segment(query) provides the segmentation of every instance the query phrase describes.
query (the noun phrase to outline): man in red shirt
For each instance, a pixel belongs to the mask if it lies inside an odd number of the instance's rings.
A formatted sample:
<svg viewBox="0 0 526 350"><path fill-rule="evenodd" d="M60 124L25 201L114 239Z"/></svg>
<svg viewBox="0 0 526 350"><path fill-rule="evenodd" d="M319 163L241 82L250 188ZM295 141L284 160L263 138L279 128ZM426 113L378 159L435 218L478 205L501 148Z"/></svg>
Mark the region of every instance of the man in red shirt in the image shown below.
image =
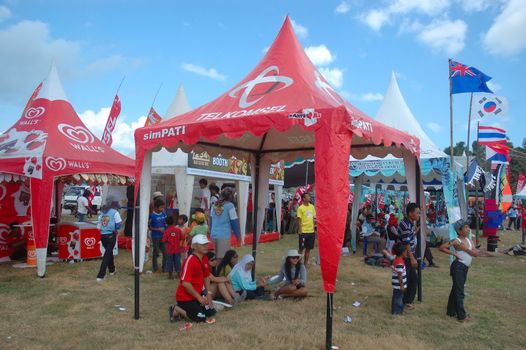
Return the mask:
<svg viewBox="0 0 526 350"><path fill-rule="evenodd" d="M192 242L193 253L184 261L182 269L180 283L176 291L176 295L177 307L171 306L170 309L171 320L178 316L185 316L195 322L201 322L214 323L213 319L206 320L216 313L212 301L212 294L210 291L210 268L207 256L209 241L205 235L199 234L193 237ZM183 309L186 314L180 315L179 309Z"/></svg>
<svg viewBox="0 0 526 350"><path fill-rule="evenodd" d="M526 208L524 207L522 207L522 242L523 246L525 244L526 234Z"/></svg>

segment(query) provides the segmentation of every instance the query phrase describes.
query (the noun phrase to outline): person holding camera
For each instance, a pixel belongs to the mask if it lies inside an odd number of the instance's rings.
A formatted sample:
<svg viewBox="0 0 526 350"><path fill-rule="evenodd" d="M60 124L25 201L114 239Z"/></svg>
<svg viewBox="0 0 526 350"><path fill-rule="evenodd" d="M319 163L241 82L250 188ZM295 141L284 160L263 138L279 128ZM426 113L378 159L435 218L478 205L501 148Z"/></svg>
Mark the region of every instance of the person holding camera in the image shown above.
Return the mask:
<svg viewBox="0 0 526 350"><path fill-rule="evenodd" d="M301 260L302 256L295 248L288 251L286 258L281 266L280 271L278 276L273 278L269 283L279 283L284 281L284 285L277 290L274 294L275 299L279 299L287 297L291 297L302 298L307 297L308 293L306 286L307 278L307 272L305 267Z"/></svg>

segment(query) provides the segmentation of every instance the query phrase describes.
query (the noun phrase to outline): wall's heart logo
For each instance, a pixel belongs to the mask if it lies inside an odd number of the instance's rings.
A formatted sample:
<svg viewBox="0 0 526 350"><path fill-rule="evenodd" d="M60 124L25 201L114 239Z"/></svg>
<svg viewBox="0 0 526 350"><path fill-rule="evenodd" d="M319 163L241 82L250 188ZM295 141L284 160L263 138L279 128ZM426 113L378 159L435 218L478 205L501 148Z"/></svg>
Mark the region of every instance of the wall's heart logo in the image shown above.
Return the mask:
<svg viewBox="0 0 526 350"><path fill-rule="evenodd" d="M39 117L45 113L45 108L43 107L31 107L25 111L24 116L27 119L34 119Z"/></svg>
<svg viewBox="0 0 526 350"><path fill-rule="evenodd" d="M84 144L93 142L95 138L89 130L82 126L72 126L68 124L63 123L58 125L58 129L63 135L72 140L76 142Z"/></svg>
<svg viewBox="0 0 526 350"><path fill-rule="evenodd" d="M92 248L95 244L96 243L96 239L92 237L87 237L89 238L85 238L84 241L85 244L88 248Z"/></svg>
<svg viewBox="0 0 526 350"><path fill-rule="evenodd" d="M56 158L51 156L47 156L45 162L47 167L51 170L57 172L65 169L66 167L66 160L63 158Z"/></svg>

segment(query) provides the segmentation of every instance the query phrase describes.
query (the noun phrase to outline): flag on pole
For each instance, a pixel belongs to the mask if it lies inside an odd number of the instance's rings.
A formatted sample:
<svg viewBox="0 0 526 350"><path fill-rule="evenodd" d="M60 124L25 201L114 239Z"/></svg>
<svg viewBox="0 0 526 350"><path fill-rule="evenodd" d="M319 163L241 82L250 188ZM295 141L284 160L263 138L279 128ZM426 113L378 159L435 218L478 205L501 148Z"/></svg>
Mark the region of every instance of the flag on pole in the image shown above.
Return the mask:
<svg viewBox="0 0 526 350"><path fill-rule="evenodd" d="M112 142L112 133L116 125L117 118L120 114L121 110L121 101L116 93L113 103L101 140L105 145L111 146Z"/></svg>
<svg viewBox="0 0 526 350"><path fill-rule="evenodd" d="M495 199L498 205L499 210L503 213L507 212L512 203L512 194L510 186L508 181L507 174L507 165L503 164L498 164L495 170L497 179L496 182L495 195Z"/></svg>
<svg viewBox="0 0 526 350"><path fill-rule="evenodd" d="M486 75L474 67L468 66L452 60L450 60L449 68L451 84L451 94L471 92L482 92L493 93L485 83L493 78Z"/></svg>
<svg viewBox="0 0 526 350"><path fill-rule="evenodd" d="M518 177L516 191L516 193L519 193L524 187L525 182L526 178L526 175L524 173L520 173Z"/></svg>
<svg viewBox="0 0 526 350"><path fill-rule="evenodd" d="M304 193L308 193L312 190L313 186L314 185L308 185L306 186L302 186L298 187L293 198L297 200L298 205L301 205L302 203L302 198L301 198Z"/></svg>
<svg viewBox="0 0 526 350"><path fill-rule="evenodd" d="M486 160L493 162L491 163L500 164L509 164L509 153L508 155L509 150L508 146L503 144L496 144L492 145L486 145Z"/></svg>
<svg viewBox="0 0 526 350"><path fill-rule="evenodd" d="M503 129L495 127L479 125L478 130L478 143L482 145L488 145L503 144L505 145L507 141L506 131Z"/></svg>
<svg viewBox="0 0 526 350"><path fill-rule="evenodd" d="M476 121L484 118L496 116L504 117L507 113L509 104L507 99L501 96L489 95L486 94L480 98L473 99L471 121Z"/></svg>
<svg viewBox="0 0 526 350"><path fill-rule="evenodd" d="M161 117L155 110L153 106L152 106L149 111L148 116L145 122L144 127L147 127L155 124L161 121L162 118Z"/></svg>

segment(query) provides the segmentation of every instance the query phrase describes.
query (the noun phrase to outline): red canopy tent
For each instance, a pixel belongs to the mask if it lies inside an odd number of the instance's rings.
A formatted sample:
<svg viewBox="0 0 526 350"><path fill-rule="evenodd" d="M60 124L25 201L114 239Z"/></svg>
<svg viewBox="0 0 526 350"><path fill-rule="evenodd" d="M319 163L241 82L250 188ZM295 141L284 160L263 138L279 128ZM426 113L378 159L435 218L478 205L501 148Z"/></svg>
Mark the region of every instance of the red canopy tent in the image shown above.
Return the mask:
<svg viewBox="0 0 526 350"><path fill-rule="evenodd" d="M22 114L21 118L9 129L0 135L0 173L22 175L29 184L31 197L31 218L37 253L38 276L44 277L50 217L55 178L81 173L98 174L112 174L132 177L134 172L134 161L104 144L90 132L80 119L66 97L54 65L53 65L47 78L35 92ZM110 183L115 180L112 176L103 175L100 182Z"/></svg>
<svg viewBox="0 0 526 350"><path fill-rule="evenodd" d="M293 160L299 156L307 158L315 154L316 200L320 261L325 290L328 294L328 305L332 301L343 238L349 194L348 166L350 153L360 159L370 154L384 156L390 153L411 159L414 173L418 171L419 142L417 138L377 122L341 98L309 60L295 35L289 18L287 17L276 39L264 57L252 72L230 90L211 102L182 115L150 127L137 129L135 133L136 153L136 181L140 181L140 203L149 203L151 152L159 151L163 147L171 151L181 148L186 151L202 152L212 148L220 148L224 158L237 151L245 151L253 156L255 179L254 203L258 203L258 211L263 210L262 199L268 197L260 192L268 190L267 179L270 162L282 159ZM144 241L146 230L147 207L141 205L140 226L140 241ZM258 232L258 220L254 217L254 232ZM256 254L256 238L252 254Z"/></svg>

